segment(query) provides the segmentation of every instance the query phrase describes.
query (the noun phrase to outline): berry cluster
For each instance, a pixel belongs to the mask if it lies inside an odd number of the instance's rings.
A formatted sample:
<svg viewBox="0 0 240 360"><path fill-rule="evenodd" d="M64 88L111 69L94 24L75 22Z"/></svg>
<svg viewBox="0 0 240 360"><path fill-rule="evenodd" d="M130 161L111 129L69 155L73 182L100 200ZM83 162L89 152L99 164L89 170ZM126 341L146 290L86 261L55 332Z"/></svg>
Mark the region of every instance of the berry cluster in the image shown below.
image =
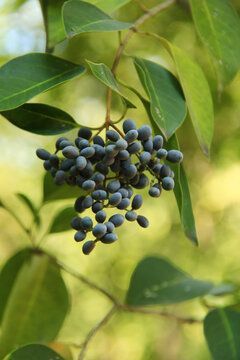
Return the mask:
<svg viewBox="0 0 240 360"><path fill-rule="evenodd" d="M78 132L78 136L75 140L75 144L64 137L59 138L56 143L56 151L53 155L44 149L38 149L35 154L44 161L44 168L51 173L57 186L66 183L71 186L78 186L86 192L86 196L80 196L76 199L74 207L77 212L82 213L90 207L93 211L97 223L95 227L92 220L89 216L81 217L74 217L71 221L71 227L77 231L74 237L77 242L85 240L87 233L91 231L95 239L84 242L82 249L84 254L89 254L93 249L98 241L107 244L115 242L118 238L114 230L123 224L124 218L122 214L115 214L107 220L106 208L110 207L125 211L125 217L129 222L136 221L144 228L148 227L149 223L147 218L142 215L138 215L136 211L142 206L143 198L141 194L134 195L133 189L143 189L149 186L148 194L152 197L160 197L162 190L172 190L174 186L174 173L167 164L161 164L162 159L174 163L182 162L183 154L177 150L166 151L163 147L163 138L160 134L152 138L152 128L146 124L137 129L134 120L127 119L123 123L123 134L118 130L106 130L106 142L98 135L93 136L91 130L86 127L81 127ZM61 150L63 157L56 155ZM147 175L151 176L151 182Z"/></svg>

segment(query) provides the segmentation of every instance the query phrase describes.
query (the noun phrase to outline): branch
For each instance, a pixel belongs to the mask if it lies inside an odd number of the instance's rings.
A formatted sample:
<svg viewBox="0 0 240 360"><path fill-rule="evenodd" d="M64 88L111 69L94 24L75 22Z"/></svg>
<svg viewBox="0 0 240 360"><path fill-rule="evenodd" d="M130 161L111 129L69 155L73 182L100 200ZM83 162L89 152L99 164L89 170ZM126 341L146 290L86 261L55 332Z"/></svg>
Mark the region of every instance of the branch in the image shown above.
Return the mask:
<svg viewBox="0 0 240 360"><path fill-rule="evenodd" d="M93 336L94 336L99 329L107 323L116 311L118 308L117 304L116 306L115 304L111 309L97 325L93 328L92 329L87 336L83 344L82 343L82 348L79 355L78 360L83 360L84 358L86 349Z"/></svg>
<svg viewBox="0 0 240 360"><path fill-rule="evenodd" d="M141 9L143 12L147 13L148 11L148 9L142 4L140 0L135 0L135 1Z"/></svg>
<svg viewBox="0 0 240 360"><path fill-rule="evenodd" d="M100 292L111 300L111 302L115 304L115 306L118 306L118 301L109 293L107 291L96 284L90 281L85 277L77 272L66 265L62 263L58 260L46 253L46 254L54 264L71 275L79 280L84 283L91 288L96 290Z"/></svg>
<svg viewBox="0 0 240 360"><path fill-rule="evenodd" d="M153 309L148 308L134 307L126 305L120 305L119 308L125 311L130 312L145 314L147 314L164 317L169 318L171 318L176 321L182 323L187 323L191 324L196 323L202 323L202 320L200 319L193 318L181 317L172 313L170 313Z"/></svg>
<svg viewBox="0 0 240 360"><path fill-rule="evenodd" d="M137 28L141 25L147 20L174 4L178 0L168 0L163 3L162 3L151 9L142 15L134 24L129 30L126 34L124 38L117 51L114 62L113 61L112 71L113 75L116 75L116 70L120 60L122 53L126 46L133 33L136 32ZM106 122L106 128L108 128L110 121L110 111L111 105L112 89L108 89L107 97L107 101Z"/></svg>

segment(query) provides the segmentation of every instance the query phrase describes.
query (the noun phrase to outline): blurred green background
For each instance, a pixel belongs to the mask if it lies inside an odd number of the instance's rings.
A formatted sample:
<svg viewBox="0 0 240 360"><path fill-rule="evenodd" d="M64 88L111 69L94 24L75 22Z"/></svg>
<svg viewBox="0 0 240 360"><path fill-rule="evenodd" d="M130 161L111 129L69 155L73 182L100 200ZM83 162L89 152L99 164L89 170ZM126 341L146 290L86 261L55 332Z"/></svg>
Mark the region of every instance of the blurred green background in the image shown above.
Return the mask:
<svg viewBox="0 0 240 360"><path fill-rule="evenodd" d="M131 274L139 260L148 255L163 256L194 277L219 282L228 280L240 283L239 243L240 239L240 122L240 73L224 91L220 100L218 99L216 79L211 60L196 34L186 0L181 2L145 23L142 29L155 32L187 51L203 68L208 78L213 93L215 113L215 128L210 161L202 154L193 131L190 119L186 119L178 133L189 183L199 239L199 248L195 247L186 239L182 230L174 195L165 192L159 200L146 196L142 211L150 220L150 227L144 230L134 223L124 224L118 231L119 241L113 245L100 244L90 256L83 256L81 246L73 241L74 230L55 235L50 235L44 239L41 245L63 262L80 272L115 295L119 300L123 301ZM97 360L210 360L210 355L205 342L201 325L183 325L169 319L158 318L150 315L119 313L112 318L111 322L98 333L88 348L86 359ZM19 192L26 193L37 206L42 198L42 181L44 173L41 161L35 157L35 150L41 146L53 152L56 138L52 136L37 136L17 128L1 116L0 135L0 197L10 208L14 209L25 224L29 224L32 218L15 194ZM45 51L45 37L40 7L37 0L0 0L0 64L14 57L33 51ZM33 100L57 106L73 115L80 125L98 126L104 121L106 102L106 88L88 72L84 76L49 91ZM104 315L110 306L109 302L102 296L68 275L63 274L72 295L72 308L58 337L59 342L81 343L89 331ZM56 47L54 54L82 65L86 59L111 65L118 45L118 33L91 33L73 38L69 41L64 41ZM118 69L118 77L144 94L129 56L135 55L158 62L174 72L173 63L163 47L154 39L134 35L130 41ZM29 245L29 240L15 221L6 211L0 208L0 266L17 250ZM166 310L185 316L203 317L207 311L198 299L181 305L169 306ZM118 19L132 21L141 15L141 10L133 0L112 15ZM134 119L138 126L149 121L139 100L127 90L122 89L137 106L137 110L130 110L126 116ZM50 203L43 208L42 215L46 229L53 214L66 205L73 205L74 199ZM119 99L114 96L112 118L117 119L122 111ZM146 0L143 4L150 9L160 1ZM238 0L230 1L240 15L240 4ZM71 139L75 139L76 131L65 134ZM73 355L78 353L73 346Z"/></svg>

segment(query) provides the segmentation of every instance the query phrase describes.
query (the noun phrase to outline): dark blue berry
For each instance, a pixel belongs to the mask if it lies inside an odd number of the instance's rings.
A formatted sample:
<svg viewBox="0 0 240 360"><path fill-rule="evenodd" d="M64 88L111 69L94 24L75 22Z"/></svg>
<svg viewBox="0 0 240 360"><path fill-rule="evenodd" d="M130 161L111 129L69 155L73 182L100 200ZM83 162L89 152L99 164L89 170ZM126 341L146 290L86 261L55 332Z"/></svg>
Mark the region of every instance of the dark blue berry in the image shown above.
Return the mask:
<svg viewBox="0 0 240 360"><path fill-rule="evenodd" d="M65 157L70 159L74 159L79 156L79 151L76 147L72 146L66 146L62 151L62 152Z"/></svg>
<svg viewBox="0 0 240 360"><path fill-rule="evenodd" d="M124 223L124 219L123 215L119 214L114 214L116 215L111 216L109 220L109 221L113 223L115 227L119 227L120 226Z"/></svg>
<svg viewBox="0 0 240 360"><path fill-rule="evenodd" d="M134 211L129 211L127 212L126 212L125 217L128 221L132 221L131 222L136 220L138 216L136 212Z"/></svg>
<svg viewBox="0 0 240 360"><path fill-rule="evenodd" d="M140 162L144 164L147 163L151 160L151 154L149 152L145 151L141 153L139 158Z"/></svg>
<svg viewBox="0 0 240 360"><path fill-rule="evenodd" d="M107 192L104 190L96 190L94 191L93 191L92 195L93 199L98 200L103 200L107 198Z"/></svg>
<svg viewBox="0 0 240 360"><path fill-rule="evenodd" d="M59 162L59 157L55 154L51 154L49 158L49 160L52 166L55 166L53 167L58 168Z"/></svg>
<svg viewBox="0 0 240 360"><path fill-rule="evenodd" d="M127 141L123 139L119 139L116 143L115 145L117 150L123 150L127 149L128 145L128 142Z"/></svg>
<svg viewBox="0 0 240 360"><path fill-rule="evenodd" d="M52 167L50 161L49 160L45 160L43 164L45 170L49 171L51 168Z"/></svg>
<svg viewBox="0 0 240 360"><path fill-rule="evenodd" d="M139 215L138 214L137 221L138 223L141 227L146 228L149 226L149 222L148 220L145 216Z"/></svg>
<svg viewBox="0 0 240 360"><path fill-rule="evenodd" d="M90 231L92 229L93 225L92 219L89 217L87 216L81 219L81 228L86 231Z"/></svg>
<svg viewBox="0 0 240 360"><path fill-rule="evenodd" d="M123 198L119 204L118 204L117 208L121 210L123 210L127 208L130 204L130 199L126 198L124 198L124 200Z"/></svg>
<svg viewBox="0 0 240 360"><path fill-rule="evenodd" d="M79 171L84 169L86 167L87 163L87 161L85 157L83 156L78 156L75 161L76 167Z"/></svg>
<svg viewBox="0 0 240 360"><path fill-rule="evenodd" d="M110 196L109 199L109 204L113 206L117 206L121 201L122 200L122 196L120 192L116 192Z"/></svg>
<svg viewBox="0 0 240 360"><path fill-rule="evenodd" d="M64 159L61 164L60 168L62 169L60 170L67 171L74 165L74 160L72 159Z"/></svg>
<svg viewBox="0 0 240 360"><path fill-rule="evenodd" d="M161 194L160 190L156 187L151 187L149 190L149 195L152 197L159 197Z"/></svg>
<svg viewBox="0 0 240 360"><path fill-rule="evenodd" d="M101 242L105 244L110 244L116 241L118 238L117 234L113 233L107 233L101 238Z"/></svg>
<svg viewBox="0 0 240 360"><path fill-rule="evenodd" d="M166 159L167 160L173 163L179 163L183 160L183 156L182 152L181 152L177 150L169 150Z"/></svg>
<svg viewBox="0 0 240 360"><path fill-rule="evenodd" d="M92 131L87 127L84 127L84 126L80 128L78 132L78 136L84 138L88 140L90 139L92 135Z"/></svg>
<svg viewBox="0 0 240 360"><path fill-rule="evenodd" d="M116 131L112 130L107 130L106 133L107 138L112 141L115 142L118 140L119 140L119 135Z"/></svg>
<svg viewBox="0 0 240 360"><path fill-rule="evenodd" d="M166 157L168 153L166 149L159 149L157 152L157 156L159 159L163 159L166 158Z"/></svg>
<svg viewBox="0 0 240 360"><path fill-rule="evenodd" d="M96 144L100 145L100 146L104 147L105 144L104 141L100 136L97 135L93 137L93 143Z"/></svg>
<svg viewBox="0 0 240 360"><path fill-rule="evenodd" d="M138 153L141 149L141 144L139 142L135 142L131 144L130 144L127 149L130 154L134 154Z"/></svg>
<svg viewBox="0 0 240 360"><path fill-rule="evenodd" d="M110 233L114 231L115 227L115 225L111 222L109 221L105 223L106 229L107 227L107 232Z"/></svg>
<svg viewBox="0 0 240 360"><path fill-rule="evenodd" d="M37 149L36 152L36 154L38 157L39 158L42 160L47 160L49 159L51 154L46 150L44 149Z"/></svg>
<svg viewBox="0 0 240 360"><path fill-rule="evenodd" d="M80 151L80 155L85 157L86 158L91 158L95 153L95 148L93 147L87 147L85 148Z"/></svg>
<svg viewBox="0 0 240 360"><path fill-rule="evenodd" d="M83 205L83 200L86 198L83 196L81 196L77 198L74 205L75 210L80 213L84 211L85 209Z"/></svg>
<svg viewBox="0 0 240 360"><path fill-rule="evenodd" d="M81 218L77 216L73 218L72 219L70 223L71 227L76 230L80 230L81 228Z"/></svg>
<svg viewBox="0 0 240 360"><path fill-rule="evenodd" d="M95 241L90 240L86 242L83 245L82 250L85 255L91 254L89 253L94 249L95 245Z"/></svg>
<svg viewBox="0 0 240 360"><path fill-rule="evenodd" d="M163 137L160 135L156 135L153 140L153 149L156 150L160 150L158 149L162 148L163 144Z"/></svg>
<svg viewBox="0 0 240 360"><path fill-rule="evenodd" d="M173 178L171 177L164 177L162 181L162 185L163 189L168 191L173 189L175 184Z"/></svg>
<svg viewBox="0 0 240 360"><path fill-rule="evenodd" d="M138 137L138 131L136 130L129 130L126 134L124 138L128 143L131 143L135 141Z"/></svg>
<svg viewBox="0 0 240 360"><path fill-rule="evenodd" d="M106 219L107 215L105 211L101 210L102 211L98 211L95 216L95 218L98 223L103 223Z"/></svg>
<svg viewBox="0 0 240 360"><path fill-rule="evenodd" d="M97 226L96 224L92 230L93 235L98 239L103 237L107 231L107 227L103 224L97 224Z"/></svg>
<svg viewBox="0 0 240 360"><path fill-rule="evenodd" d="M56 185L63 185L65 181L66 177L66 175L64 171L62 170L58 170L56 173L54 181Z"/></svg>
<svg viewBox="0 0 240 360"><path fill-rule="evenodd" d="M103 204L100 202L94 202L92 206L92 211L95 213L97 213L103 209Z"/></svg>
<svg viewBox="0 0 240 360"><path fill-rule="evenodd" d="M74 238L76 242L80 242L84 240L86 237L86 233L84 231L80 230L76 232L74 236Z"/></svg>
<svg viewBox="0 0 240 360"><path fill-rule="evenodd" d="M152 135L152 131L151 127L147 125L145 125L141 126L138 130L138 139L142 141L145 140L146 140Z"/></svg>
<svg viewBox="0 0 240 360"><path fill-rule="evenodd" d="M169 177L171 173L171 171L170 167L166 164L165 164L161 167L160 172L160 177L162 178Z"/></svg>
<svg viewBox="0 0 240 360"><path fill-rule="evenodd" d="M114 193L119 189L121 185L119 181L120 180L114 180L110 181L107 185L107 191L111 192L109 193Z"/></svg>
<svg viewBox="0 0 240 360"><path fill-rule="evenodd" d="M136 126L135 122L131 119L126 119L123 123L123 130L125 134L130 130L136 130Z"/></svg>
<svg viewBox="0 0 240 360"><path fill-rule="evenodd" d="M132 209L135 210L139 209L142 205L143 201L143 198L141 194L136 194L133 199L132 202Z"/></svg>

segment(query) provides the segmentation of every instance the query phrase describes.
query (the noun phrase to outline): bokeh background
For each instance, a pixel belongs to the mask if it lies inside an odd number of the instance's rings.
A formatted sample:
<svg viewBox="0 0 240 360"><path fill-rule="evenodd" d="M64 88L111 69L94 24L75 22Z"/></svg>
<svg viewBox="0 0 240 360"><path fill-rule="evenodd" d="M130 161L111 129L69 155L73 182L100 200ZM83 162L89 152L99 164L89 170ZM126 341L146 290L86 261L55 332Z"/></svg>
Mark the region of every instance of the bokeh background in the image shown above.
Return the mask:
<svg viewBox="0 0 240 360"><path fill-rule="evenodd" d="M173 194L165 192L158 200L146 196L142 211L150 220L150 227L144 230L134 223L125 224L118 230L119 242L110 246L100 244L90 256L83 256L80 245L73 241L74 230L45 237L42 246L67 264L103 287L123 302L132 272L139 260L148 255L163 256L194 277L215 282L230 281L240 283L239 243L240 239L240 125L240 73L224 91L220 100L217 94L216 78L210 57L201 43L194 28L187 2L182 1L182 6L176 5L146 23L142 28L159 34L185 50L202 66L209 81L213 94L215 113L215 128L210 161L201 153L189 117L178 132L189 183L199 239L199 247L194 247L184 235L181 226L178 211ZM89 347L86 359L97 360L210 360L210 354L204 339L201 325L181 325L172 320L159 318L149 315L118 313L95 337ZM28 225L31 220L31 216L15 194L19 192L27 194L37 206L41 203L43 171L42 162L34 156L36 149L42 146L53 152L56 138L52 136L38 136L19 129L0 116L0 198L18 213L23 222ZM0 0L0 64L14 57L33 51L45 51L45 37L40 7L37 0ZM32 100L57 106L71 114L81 124L92 126L100 125L104 121L106 104L106 88L91 75L89 71L85 75L49 91ZM72 307L58 338L59 343L81 343L89 331L104 315L111 305L104 297L68 275L63 274L72 295ZM92 33L79 36L63 42L56 47L54 54L81 64L87 59L97 62L103 62L111 66L118 43L118 33ZM156 61L174 72L174 65L163 47L155 40L134 35L127 48L118 69L118 77L144 94L129 56L135 55ZM15 221L4 209L0 208L0 267L16 251L29 245L29 240ZM203 317L207 310L198 299L181 305L170 306L165 310L186 316ZM142 12L133 0L112 15L125 21L134 21ZM66 205L72 205L74 199L47 204L42 211L43 222L46 230L53 214ZM130 99L138 106L137 110L130 110L127 116L134 119L140 125L149 121L139 100L127 90L123 89ZM112 118L117 119L121 114L122 109L118 98L114 96ZM148 0L142 1L149 9L160 1ZM240 4L238 0L230 1L240 15ZM66 133L70 139L74 139L76 131ZM73 348L73 356L77 355L77 349ZM232 301L224 298L222 302Z"/></svg>

